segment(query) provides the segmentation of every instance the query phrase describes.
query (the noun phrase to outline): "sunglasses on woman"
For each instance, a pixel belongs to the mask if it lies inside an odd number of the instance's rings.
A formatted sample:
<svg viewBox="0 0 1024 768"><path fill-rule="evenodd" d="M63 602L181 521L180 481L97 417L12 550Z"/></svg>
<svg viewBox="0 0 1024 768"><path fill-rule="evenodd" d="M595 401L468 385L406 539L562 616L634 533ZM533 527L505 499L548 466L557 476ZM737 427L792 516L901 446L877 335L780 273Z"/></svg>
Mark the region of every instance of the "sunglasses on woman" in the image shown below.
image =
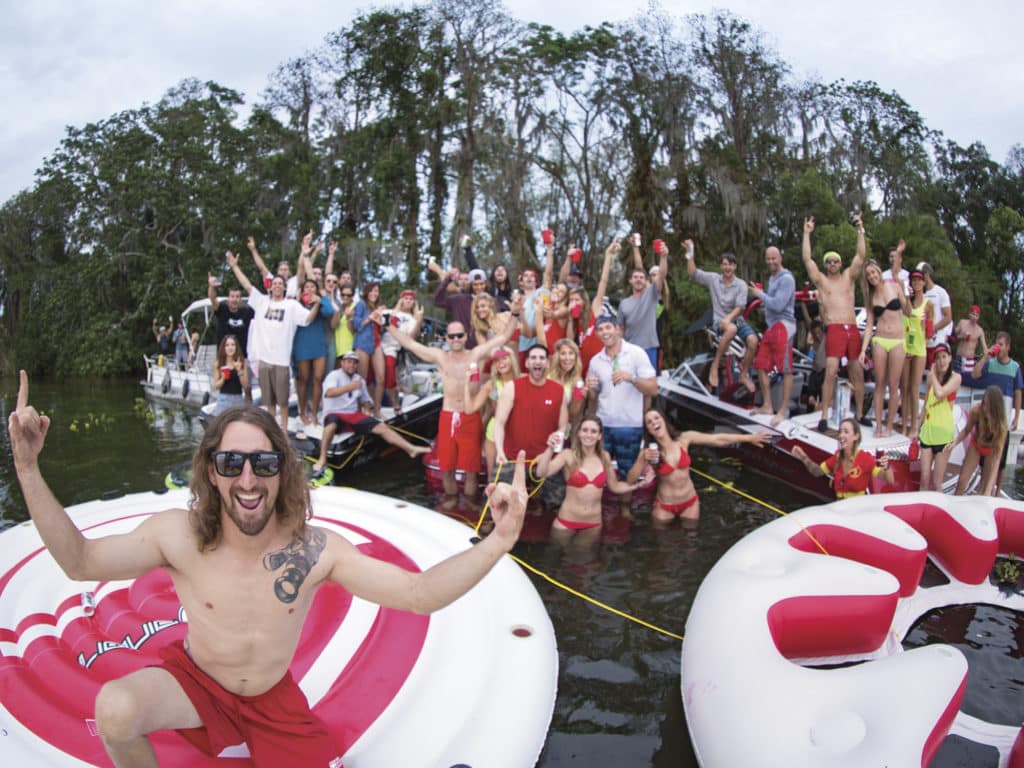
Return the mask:
<svg viewBox="0 0 1024 768"><path fill-rule="evenodd" d="M247 453L238 451L215 451L212 455L215 471L221 476L230 478L237 477L242 473L245 461L249 461L253 474L259 477L272 477L278 475L280 471L283 454L277 451L260 451Z"/></svg>
<svg viewBox="0 0 1024 768"><path fill-rule="evenodd" d="M463 332L461 333L448 333L447 338L452 340L464 338L467 335Z"/></svg>

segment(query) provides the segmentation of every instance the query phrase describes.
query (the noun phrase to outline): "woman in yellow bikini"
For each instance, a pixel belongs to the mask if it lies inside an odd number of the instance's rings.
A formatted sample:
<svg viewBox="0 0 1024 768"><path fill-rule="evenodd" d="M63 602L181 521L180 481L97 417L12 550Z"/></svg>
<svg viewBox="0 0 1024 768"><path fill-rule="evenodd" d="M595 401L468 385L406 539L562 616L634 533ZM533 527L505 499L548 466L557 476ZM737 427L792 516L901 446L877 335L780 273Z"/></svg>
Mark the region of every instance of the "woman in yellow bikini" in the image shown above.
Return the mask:
<svg viewBox="0 0 1024 768"><path fill-rule="evenodd" d="M862 274L862 292L872 313L866 327L859 358L862 366L866 366L868 345L872 344L872 356L875 386L873 398L875 411L876 437L891 436L897 407L897 395L905 359L903 318L910 316L911 306L905 295L900 280L883 281L881 268L876 261L869 259ZM900 273L901 249L897 248L892 254L894 275ZM883 407L886 400L886 390L890 406L883 426Z"/></svg>
<svg viewBox="0 0 1024 768"><path fill-rule="evenodd" d="M924 297L924 275L916 270L910 277L912 291L910 316L904 316L904 347L906 356L901 387L901 416L903 431L905 435L916 435L919 428L919 392L926 361L926 318L932 316L930 301Z"/></svg>
<svg viewBox="0 0 1024 768"><path fill-rule="evenodd" d="M465 413L474 413L482 409L481 419L485 425L484 453L489 478L492 475L496 457L496 449L494 441L494 415L499 395L504 384L519 377L518 356L507 347L498 347L490 355L491 375L473 394L472 389L477 383L471 381L472 375L466 377L465 390Z"/></svg>

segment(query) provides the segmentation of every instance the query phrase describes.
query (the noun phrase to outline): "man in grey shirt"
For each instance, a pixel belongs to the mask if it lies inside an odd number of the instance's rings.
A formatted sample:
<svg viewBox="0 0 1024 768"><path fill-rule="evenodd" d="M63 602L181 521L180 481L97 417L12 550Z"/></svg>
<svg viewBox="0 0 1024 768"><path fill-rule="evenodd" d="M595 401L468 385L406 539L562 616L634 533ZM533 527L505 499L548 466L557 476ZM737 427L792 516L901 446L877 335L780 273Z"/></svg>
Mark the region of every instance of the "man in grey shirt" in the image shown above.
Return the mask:
<svg viewBox="0 0 1024 768"><path fill-rule="evenodd" d="M659 344L656 327L658 302L667 270L668 250L667 245L661 241L656 241L658 245L656 251L660 257L659 270L650 282L643 266L638 247L634 247L634 258L638 260L630 276L632 295L621 300L618 307L618 316L623 328L623 339L628 342L644 349L656 371L658 370L658 354Z"/></svg>
<svg viewBox="0 0 1024 768"><path fill-rule="evenodd" d="M745 352L741 362L739 382L752 394L755 390L755 386L749 374L750 367L758 346L758 336L742 316L747 304L747 284L735 276L736 256L730 252L723 253L720 259L721 273L707 272L696 267L692 240L685 241L688 274L693 281L708 288L712 299L713 326L720 336L715 358L708 375L709 385L713 388L718 386L721 361L733 338L738 336L745 346Z"/></svg>

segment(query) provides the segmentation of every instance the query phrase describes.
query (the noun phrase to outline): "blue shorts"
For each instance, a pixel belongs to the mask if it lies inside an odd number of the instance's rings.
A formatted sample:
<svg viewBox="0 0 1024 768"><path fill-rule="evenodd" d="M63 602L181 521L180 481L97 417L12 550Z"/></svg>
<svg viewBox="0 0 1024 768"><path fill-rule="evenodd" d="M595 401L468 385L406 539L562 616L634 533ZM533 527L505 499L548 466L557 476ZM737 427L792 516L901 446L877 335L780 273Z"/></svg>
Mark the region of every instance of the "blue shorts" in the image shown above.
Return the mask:
<svg viewBox="0 0 1024 768"><path fill-rule="evenodd" d="M603 434L604 448L617 462L617 473L620 479L624 478L636 460L643 441L643 427L604 427Z"/></svg>
<svg viewBox="0 0 1024 768"><path fill-rule="evenodd" d="M737 328L737 332L736 336L742 341L745 341L749 336L754 335L756 338L756 332L747 324L745 320L741 318L737 318L734 322Z"/></svg>
<svg viewBox="0 0 1024 768"><path fill-rule="evenodd" d="M652 366L656 372L659 370L658 363L659 352L660 348L658 347L651 347L644 349L650 361Z"/></svg>

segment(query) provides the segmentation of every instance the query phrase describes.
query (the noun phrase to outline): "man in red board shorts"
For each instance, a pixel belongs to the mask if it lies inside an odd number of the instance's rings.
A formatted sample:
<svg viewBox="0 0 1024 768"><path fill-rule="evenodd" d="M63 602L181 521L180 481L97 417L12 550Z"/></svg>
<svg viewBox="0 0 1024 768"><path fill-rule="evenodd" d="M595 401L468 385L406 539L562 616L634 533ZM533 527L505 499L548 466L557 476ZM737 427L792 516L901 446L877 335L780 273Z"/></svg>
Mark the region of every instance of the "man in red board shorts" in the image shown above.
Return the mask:
<svg viewBox="0 0 1024 768"><path fill-rule="evenodd" d="M422 572L413 573L363 554L335 531L309 525L310 499L301 463L286 434L267 412L250 405L231 408L212 420L194 456L190 508L157 512L125 534L86 539L52 494L37 463L51 421L28 405L28 376L22 370L16 410L9 416L9 434L14 463L26 504L44 544L70 579L89 581L135 579L160 566L168 572L189 621L185 642L164 648L162 666L147 667L102 685L95 703L95 726L111 759L118 768L158 766L150 732L174 729L212 756L248 756L257 768L297 765L337 768L346 745L336 743L291 677L289 667L319 584L337 582L353 595L394 609L429 613L452 602L476 584L515 543L521 529L526 502L524 456L519 454L513 484L498 484L489 498L495 528L482 542Z"/></svg>
<svg viewBox="0 0 1024 768"><path fill-rule="evenodd" d="M815 226L813 216L804 220L802 258L809 277L818 289L822 317L826 325L826 369L822 386L821 417L818 426L819 431L827 430L830 407L838 376L841 358L846 356L848 376L854 391L856 418L863 426L871 426L871 419L863 415L864 389L864 372L859 360L861 337L856 323L855 308L855 285L866 256L865 236L861 216L858 212L852 219L857 232L857 240L855 256L849 267L843 271L841 255L834 251L825 252L823 259L825 272L820 271L813 259L810 238ZM840 421L847 414L837 414Z"/></svg>
<svg viewBox="0 0 1024 768"><path fill-rule="evenodd" d="M493 350L508 343L516 327L516 322L508 322L501 333L469 350L466 349L466 330L462 323L454 320L448 324L446 333L448 350L422 345L394 326L388 330L396 341L423 361L434 363L442 375L443 404L439 420L437 440L437 454L444 490L449 505L456 500L459 492L456 480L456 470L464 471L464 492L467 498L474 499L477 493L478 475L482 467L483 426L478 412L465 413L465 390L470 363L481 369ZM518 317L522 310L522 296L513 302L510 308L513 317Z"/></svg>

